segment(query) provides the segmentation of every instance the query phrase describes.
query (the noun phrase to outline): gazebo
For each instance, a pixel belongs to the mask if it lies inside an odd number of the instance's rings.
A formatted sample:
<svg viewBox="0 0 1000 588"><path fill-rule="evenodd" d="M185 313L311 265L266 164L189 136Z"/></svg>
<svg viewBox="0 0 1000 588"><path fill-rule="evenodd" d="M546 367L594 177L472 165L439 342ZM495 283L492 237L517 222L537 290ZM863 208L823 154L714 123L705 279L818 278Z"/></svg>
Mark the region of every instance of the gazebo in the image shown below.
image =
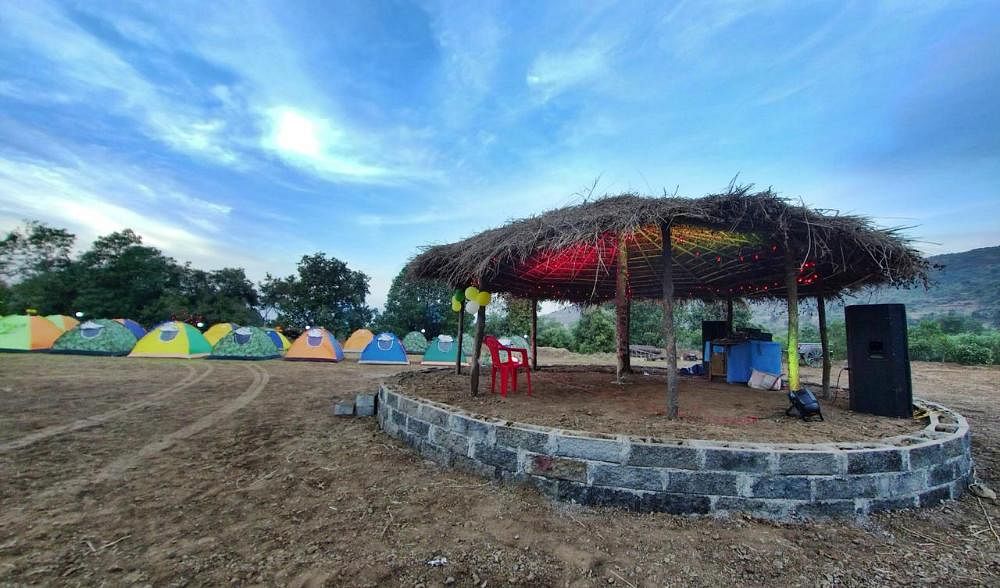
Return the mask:
<svg viewBox="0 0 1000 588"><path fill-rule="evenodd" d="M829 390L830 360L826 330L825 300L869 286L910 286L927 282L928 263L897 228L878 228L867 218L812 208L780 197L770 190L753 192L751 186L733 187L724 193L697 198L646 197L635 194L610 196L514 221L454 243L427 247L407 265L410 278L442 281L457 289L472 285L480 289L532 300L531 345L536 346L537 302L547 300L591 304L613 301L616 307L618 375L630 372L628 340L630 302L634 299L660 300L664 311L663 333L666 347L668 416L677 415L677 350L672 318L676 299L727 301L731 323L733 299L782 299L788 301L788 384L793 391L800 388L798 368L798 301L804 297L816 298L823 353L823 388ZM474 357L479 360L484 333L485 307L477 311ZM478 361L472 361L471 391L478 394Z"/></svg>

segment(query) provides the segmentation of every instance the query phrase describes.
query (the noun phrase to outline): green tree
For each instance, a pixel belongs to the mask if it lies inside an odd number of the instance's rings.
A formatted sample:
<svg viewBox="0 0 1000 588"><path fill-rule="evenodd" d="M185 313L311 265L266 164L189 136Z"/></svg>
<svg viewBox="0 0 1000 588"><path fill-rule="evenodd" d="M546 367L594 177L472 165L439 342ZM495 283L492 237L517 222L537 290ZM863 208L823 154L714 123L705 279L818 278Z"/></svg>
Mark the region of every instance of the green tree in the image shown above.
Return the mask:
<svg viewBox="0 0 1000 588"><path fill-rule="evenodd" d="M375 313L364 301L369 292L369 277L362 272L350 269L346 263L320 252L313 255L303 256L298 265L297 274L278 279L268 274L261 286L261 299L265 307L273 309L278 323L300 329L312 325L322 325L339 337L346 337L354 330L371 323Z"/></svg>
<svg viewBox="0 0 1000 588"><path fill-rule="evenodd" d="M572 333L566 326L556 321L545 319L540 319L538 325L537 344L540 346L570 349L574 348L574 342Z"/></svg>
<svg viewBox="0 0 1000 588"><path fill-rule="evenodd" d="M0 279L15 282L44 273L65 268L70 264L70 253L76 237L64 229L53 228L38 221L27 221L22 226L10 231L0 239Z"/></svg>
<svg viewBox="0 0 1000 588"><path fill-rule="evenodd" d="M515 298L502 294L495 295L488 307L486 326L486 333L500 336L507 335L516 335L525 336L530 332L531 300Z"/></svg>
<svg viewBox="0 0 1000 588"><path fill-rule="evenodd" d="M378 329L394 332L401 336L409 332L424 329L427 337L432 338L442 333L454 335L457 331L458 314L451 309L451 302L454 291L445 283L430 281L408 279L403 269L393 280L388 293L385 307L377 321Z"/></svg>
<svg viewBox="0 0 1000 588"><path fill-rule="evenodd" d="M615 325L615 318L612 312L599 306L584 308L581 318L574 328L573 336L575 343L575 351L582 353L613 352L616 348Z"/></svg>

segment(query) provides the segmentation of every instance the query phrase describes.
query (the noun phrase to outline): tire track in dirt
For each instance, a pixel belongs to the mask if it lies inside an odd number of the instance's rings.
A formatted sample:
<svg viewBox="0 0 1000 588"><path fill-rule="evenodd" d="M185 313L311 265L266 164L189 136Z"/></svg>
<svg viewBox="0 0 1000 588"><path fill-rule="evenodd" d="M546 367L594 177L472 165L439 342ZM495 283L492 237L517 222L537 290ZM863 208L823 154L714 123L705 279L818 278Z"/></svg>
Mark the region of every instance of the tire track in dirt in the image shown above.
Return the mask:
<svg viewBox="0 0 1000 588"><path fill-rule="evenodd" d="M206 364L206 369L198 374L194 366L187 366L188 373L183 380L159 391L153 393L146 398L128 403L107 412L82 418L67 424L49 426L19 438L0 444L0 453L27 447L35 443L49 438L58 435L97 426L132 411L158 403L169 396L191 387L200 382L213 372L215 368L210 364Z"/></svg>
<svg viewBox="0 0 1000 588"><path fill-rule="evenodd" d="M245 391L231 401L194 422L158 440L145 445L132 455L119 458L101 470L92 480L94 484L120 477L128 470L133 468L143 460L169 448L177 442L191 437L215 425L236 412L244 408L254 401L265 389L270 379L270 373L261 366L250 364L249 369L254 375L253 382Z"/></svg>

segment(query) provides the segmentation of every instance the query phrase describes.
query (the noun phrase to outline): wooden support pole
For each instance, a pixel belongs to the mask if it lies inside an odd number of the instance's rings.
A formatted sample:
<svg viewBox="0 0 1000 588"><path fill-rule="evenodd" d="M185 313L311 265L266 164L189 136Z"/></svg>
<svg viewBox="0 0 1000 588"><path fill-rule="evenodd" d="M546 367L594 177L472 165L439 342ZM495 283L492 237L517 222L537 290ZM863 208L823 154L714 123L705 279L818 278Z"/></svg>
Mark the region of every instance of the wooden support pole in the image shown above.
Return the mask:
<svg viewBox="0 0 1000 588"><path fill-rule="evenodd" d="M734 317L733 300L730 296L727 300L727 312L726 317L727 327L727 331L730 336L733 332L733 321Z"/></svg>
<svg viewBox="0 0 1000 588"><path fill-rule="evenodd" d="M479 392L480 366L480 358L483 341L485 333L486 307L481 305L477 313L476 327L473 356L471 359L471 392L472 396L477 396Z"/></svg>
<svg viewBox="0 0 1000 588"><path fill-rule="evenodd" d="M537 336L538 332L537 319L537 311L538 301L533 299L532 298L531 303L530 343L531 361L531 368L533 371L538 369Z"/></svg>
<svg viewBox="0 0 1000 588"><path fill-rule="evenodd" d="M458 331L457 340L458 352L455 367L455 373L460 376L462 372L462 364L463 354L462 350L464 330L465 314L465 301L463 296L461 303L461 307L458 313Z"/></svg>
<svg viewBox="0 0 1000 588"><path fill-rule="evenodd" d="M822 397L827 400L830 396L830 392L831 362L829 344L825 303L825 298L819 294L816 298L822 354Z"/></svg>
<svg viewBox="0 0 1000 588"><path fill-rule="evenodd" d="M615 300L616 318L616 382L621 383L623 376L631 372L629 344L630 326L630 302L628 296L629 278L627 245L623 237L618 246L616 281L616 296Z"/></svg>
<svg viewBox="0 0 1000 588"><path fill-rule="evenodd" d="M663 331L666 350L667 372L667 415L669 419L676 419L679 411L676 338L674 326L674 290L672 264L671 239L671 233L669 224L661 224L661 230L662 250L661 261L663 276L662 288L663 292Z"/></svg>
<svg viewBox="0 0 1000 588"><path fill-rule="evenodd" d="M798 277L801 267L786 241L786 288L788 321L787 336L788 382L790 391L796 391L800 389L799 369L798 338L799 333L798 322Z"/></svg>

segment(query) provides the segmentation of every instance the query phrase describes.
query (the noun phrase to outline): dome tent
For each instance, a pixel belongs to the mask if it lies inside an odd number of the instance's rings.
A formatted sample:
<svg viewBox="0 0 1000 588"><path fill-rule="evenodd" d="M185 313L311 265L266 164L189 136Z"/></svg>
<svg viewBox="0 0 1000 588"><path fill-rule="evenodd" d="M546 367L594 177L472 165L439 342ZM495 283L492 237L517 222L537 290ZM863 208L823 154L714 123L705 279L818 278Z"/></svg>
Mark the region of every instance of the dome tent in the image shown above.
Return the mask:
<svg viewBox="0 0 1000 588"><path fill-rule="evenodd" d="M375 364L395 364L408 365L409 361L406 352L398 338L393 333L383 332L373 338L361 353L358 363Z"/></svg>
<svg viewBox="0 0 1000 588"><path fill-rule="evenodd" d="M134 347L128 357L177 358L199 358L208 355L211 351L211 346L201 333L192 325L178 321L170 321L161 324L146 334Z"/></svg>
<svg viewBox="0 0 1000 588"><path fill-rule="evenodd" d="M137 340L141 339L148 332L137 322L130 319L120 318L112 319L124 326L134 335Z"/></svg>
<svg viewBox="0 0 1000 588"><path fill-rule="evenodd" d="M117 321L106 319L93 319L85 321L76 327L64 333L56 340L51 349L52 353L87 355L125 356L133 349L138 340L129 329Z"/></svg>
<svg viewBox="0 0 1000 588"><path fill-rule="evenodd" d="M458 356L459 348L453 336L441 334L432 339L423 355L421 362L422 365L441 366L454 366ZM462 352L462 360L463 364L468 364L468 355Z"/></svg>
<svg viewBox="0 0 1000 588"><path fill-rule="evenodd" d="M272 328L264 328L265 331L271 339L280 352L284 353L288 351L292 344L282 332Z"/></svg>
<svg viewBox="0 0 1000 588"><path fill-rule="evenodd" d="M228 323L218 323L213 325L203 333L203 335L210 345L214 346L225 336L232 331L239 328L238 324L226 322Z"/></svg>
<svg viewBox="0 0 1000 588"><path fill-rule="evenodd" d="M422 354L426 351L428 344L426 337L420 332L416 331L412 331L403 337L402 342L405 349L408 354Z"/></svg>
<svg viewBox="0 0 1000 588"><path fill-rule="evenodd" d="M281 354L266 331L257 327L240 327L230 331L215 344L208 359L261 360L278 358Z"/></svg>
<svg viewBox="0 0 1000 588"><path fill-rule="evenodd" d="M65 315L54 314L45 316L46 319L50 321L63 331L68 331L79 325L79 320L73 317Z"/></svg>
<svg viewBox="0 0 1000 588"><path fill-rule="evenodd" d="M344 353L361 353L373 338L374 336L370 330L361 328L353 332L348 339L344 342L343 349Z"/></svg>
<svg viewBox="0 0 1000 588"><path fill-rule="evenodd" d="M338 362L344 360L344 353L338 341L324 328L314 327L309 329L296 339L287 352L284 359L291 361L297 361Z"/></svg>
<svg viewBox="0 0 1000 588"><path fill-rule="evenodd" d="M55 324L45 318L31 315L10 315L0 319L0 351L44 351L49 349L62 332Z"/></svg>

